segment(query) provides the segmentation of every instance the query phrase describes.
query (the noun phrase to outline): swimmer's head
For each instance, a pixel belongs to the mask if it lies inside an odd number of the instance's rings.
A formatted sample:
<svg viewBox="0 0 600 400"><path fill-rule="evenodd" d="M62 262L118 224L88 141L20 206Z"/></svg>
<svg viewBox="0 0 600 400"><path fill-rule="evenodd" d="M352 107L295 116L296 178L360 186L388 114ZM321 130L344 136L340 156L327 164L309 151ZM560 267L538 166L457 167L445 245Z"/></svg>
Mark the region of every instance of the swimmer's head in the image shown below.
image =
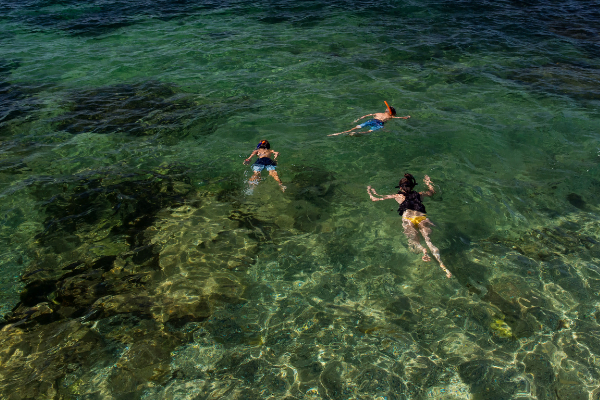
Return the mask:
<svg viewBox="0 0 600 400"><path fill-rule="evenodd" d="M258 144L256 148L257 149L261 148L270 149L270 143L266 140L261 140Z"/></svg>
<svg viewBox="0 0 600 400"><path fill-rule="evenodd" d="M396 115L396 111L394 107L388 106L390 105L386 102L388 101L384 101L384 102L386 105L388 113L392 116L394 116Z"/></svg>
<svg viewBox="0 0 600 400"><path fill-rule="evenodd" d="M403 178L399 181L399 185L395 187L400 189L401 190L397 193L407 193L411 191L418 184L412 174L406 173Z"/></svg>

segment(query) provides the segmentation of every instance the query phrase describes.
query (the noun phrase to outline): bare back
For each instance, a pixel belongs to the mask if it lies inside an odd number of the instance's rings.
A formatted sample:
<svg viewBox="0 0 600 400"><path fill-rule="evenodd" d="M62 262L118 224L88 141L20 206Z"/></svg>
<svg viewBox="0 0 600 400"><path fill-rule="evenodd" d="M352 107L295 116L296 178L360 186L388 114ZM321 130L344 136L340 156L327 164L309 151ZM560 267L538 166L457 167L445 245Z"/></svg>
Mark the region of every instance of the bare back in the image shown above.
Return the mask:
<svg viewBox="0 0 600 400"><path fill-rule="evenodd" d="M373 118L376 119L381 120L379 121L385 122L391 119L392 119L392 117L389 113L385 112L381 113L377 113L373 114Z"/></svg>
<svg viewBox="0 0 600 400"><path fill-rule="evenodd" d="M253 157L255 155L259 157L260 158L270 158L273 156L274 161L278 156L279 154L280 153L273 150L264 148L260 148L253 151L249 158Z"/></svg>

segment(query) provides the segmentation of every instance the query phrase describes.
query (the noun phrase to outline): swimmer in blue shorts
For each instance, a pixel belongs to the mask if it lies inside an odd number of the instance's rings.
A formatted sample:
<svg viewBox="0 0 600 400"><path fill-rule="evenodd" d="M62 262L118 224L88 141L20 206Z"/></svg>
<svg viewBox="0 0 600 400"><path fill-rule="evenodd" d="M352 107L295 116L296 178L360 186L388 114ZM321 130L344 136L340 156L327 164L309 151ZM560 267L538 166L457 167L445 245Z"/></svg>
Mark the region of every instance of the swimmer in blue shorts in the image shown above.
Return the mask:
<svg viewBox="0 0 600 400"><path fill-rule="evenodd" d="M385 113L380 113L368 114L357 119L353 122L358 122L359 120L369 116L375 117L349 130L342 132L331 134L327 136L334 136L347 133L350 135L354 135L362 133L366 133L381 129L384 125L384 123L391 119L407 119L411 116L399 117L396 116L396 111L393 107L389 106L387 102L384 101L386 105L387 109ZM359 129L366 128L370 128L369 130L360 132L353 132L354 130Z"/></svg>
<svg viewBox="0 0 600 400"><path fill-rule="evenodd" d="M258 159L252 166L254 173L252 177L248 180L250 185L257 185L260 179L261 171L265 168L279 185L282 191L285 191L286 187L282 183L276 171L276 163L275 161L279 155L279 153L270 149L270 143L266 140L262 140L248 158L243 161L244 165L248 165L254 155L258 156ZM274 159L270 159L272 155Z"/></svg>

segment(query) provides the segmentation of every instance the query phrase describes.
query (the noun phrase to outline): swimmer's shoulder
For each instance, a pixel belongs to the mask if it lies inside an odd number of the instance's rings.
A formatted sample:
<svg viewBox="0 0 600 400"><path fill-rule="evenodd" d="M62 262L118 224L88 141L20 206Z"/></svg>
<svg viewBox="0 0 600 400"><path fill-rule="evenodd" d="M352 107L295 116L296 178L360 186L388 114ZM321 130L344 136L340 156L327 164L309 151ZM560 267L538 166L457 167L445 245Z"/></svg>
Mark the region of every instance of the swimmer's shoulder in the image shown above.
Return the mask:
<svg viewBox="0 0 600 400"><path fill-rule="evenodd" d="M377 119L381 121L386 121L390 119L390 117L385 113L377 113L375 114L374 115L374 119Z"/></svg>

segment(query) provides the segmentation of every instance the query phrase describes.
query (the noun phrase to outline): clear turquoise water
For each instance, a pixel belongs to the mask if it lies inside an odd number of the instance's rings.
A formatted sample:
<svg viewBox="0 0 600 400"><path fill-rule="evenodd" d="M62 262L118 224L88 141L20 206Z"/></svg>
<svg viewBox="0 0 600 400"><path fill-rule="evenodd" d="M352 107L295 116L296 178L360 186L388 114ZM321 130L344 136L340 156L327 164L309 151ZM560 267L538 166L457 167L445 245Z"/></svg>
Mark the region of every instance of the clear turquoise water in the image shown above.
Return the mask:
<svg viewBox="0 0 600 400"><path fill-rule="evenodd" d="M600 298L599 171L600 4L596 1L550 2L283 2L28 2L0 4L0 189L2 265L0 271L0 389L3 398L94 399L267 399L597 399L600 392L598 307ZM439 193L425 204L436 227L432 236L454 278L448 281L439 268L409 251L394 204L369 202L366 185L390 194L404 172L431 176ZM259 140L267 138L281 155L278 170L288 189L284 194L267 178L249 195L245 187L251 171L241 163ZM380 131L360 137L325 136L352 127L355 117L384 110L383 99L412 119L391 121Z"/></svg>

